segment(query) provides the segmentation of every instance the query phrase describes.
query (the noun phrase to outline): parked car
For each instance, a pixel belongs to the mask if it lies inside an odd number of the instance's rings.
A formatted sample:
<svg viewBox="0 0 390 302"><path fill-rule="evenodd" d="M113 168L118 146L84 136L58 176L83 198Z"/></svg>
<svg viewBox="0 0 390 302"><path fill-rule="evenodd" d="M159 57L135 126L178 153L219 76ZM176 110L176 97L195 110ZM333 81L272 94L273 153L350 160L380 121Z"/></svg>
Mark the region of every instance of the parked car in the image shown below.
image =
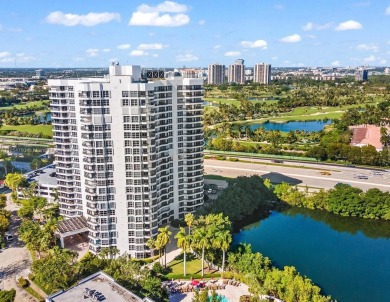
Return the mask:
<svg viewBox="0 0 390 302"><path fill-rule="evenodd" d="M214 191L210 188L211 189L208 189L207 193L210 194L214 193L212 192Z"/></svg>
<svg viewBox="0 0 390 302"><path fill-rule="evenodd" d="M5 238L7 242L12 242L14 238L13 235L9 234L6 234Z"/></svg>

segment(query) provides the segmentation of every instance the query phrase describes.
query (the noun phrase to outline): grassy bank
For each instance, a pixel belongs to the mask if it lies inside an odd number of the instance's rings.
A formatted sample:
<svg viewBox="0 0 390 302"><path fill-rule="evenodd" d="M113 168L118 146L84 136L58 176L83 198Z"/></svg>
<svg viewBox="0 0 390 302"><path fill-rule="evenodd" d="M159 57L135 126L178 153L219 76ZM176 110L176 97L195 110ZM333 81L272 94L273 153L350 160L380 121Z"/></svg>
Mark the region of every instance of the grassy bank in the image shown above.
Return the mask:
<svg viewBox="0 0 390 302"><path fill-rule="evenodd" d="M52 125L20 125L14 126L2 125L0 129L0 135L2 131L2 130L11 131L27 132L33 134L37 134L41 133L44 135L48 135L52 136Z"/></svg>

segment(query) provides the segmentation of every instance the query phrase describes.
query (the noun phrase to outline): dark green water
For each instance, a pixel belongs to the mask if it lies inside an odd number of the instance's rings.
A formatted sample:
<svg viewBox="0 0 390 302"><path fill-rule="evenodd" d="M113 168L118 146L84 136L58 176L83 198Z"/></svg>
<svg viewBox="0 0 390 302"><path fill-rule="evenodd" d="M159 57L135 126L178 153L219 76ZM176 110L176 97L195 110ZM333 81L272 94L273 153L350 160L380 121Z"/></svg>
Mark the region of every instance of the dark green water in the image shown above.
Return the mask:
<svg viewBox="0 0 390 302"><path fill-rule="evenodd" d="M341 302L354 302L365 301L386 302L390 301L390 223L386 222L344 217L321 211L314 211L298 208L294 208L283 212L273 212L268 218L247 227L234 236L234 241L250 243L254 251L260 252L271 259L276 266L281 267L288 265L295 266L300 273L307 276L322 288L324 293Z"/></svg>

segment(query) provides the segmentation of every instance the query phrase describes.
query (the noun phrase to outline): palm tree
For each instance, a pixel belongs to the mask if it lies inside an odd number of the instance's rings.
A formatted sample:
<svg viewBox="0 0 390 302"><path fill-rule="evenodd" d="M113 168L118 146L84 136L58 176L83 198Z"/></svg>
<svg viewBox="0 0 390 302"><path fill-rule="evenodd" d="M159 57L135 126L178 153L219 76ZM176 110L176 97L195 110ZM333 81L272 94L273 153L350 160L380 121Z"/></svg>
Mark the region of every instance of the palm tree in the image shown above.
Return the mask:
<svg viewBox="0 0 390 302"><path fill-rule="evenodd" d="M166 267L166 247L170 241L171 230L170 232L169 230L169 226L165 226L167 227L160 228L158 229L159 233L157 237L161 244L161 248L162 246L164 248L165 264L165 269Z"/></svg>
<svg viewBox="0 0 390 302"><path fill-rule="evenodd" d="M146 244L151 251L151 255L153 258L154 254L154 250L156 247L156 240L152 237L148 239L146 243Z"/></svg>
<svg viewBox="0 0 390 302"><path fill-rule="evenodd" d="M208 233L205 227L201 227L196 229L193 236L194 236L194 245L202 250L202 276L204 276L204 261L205 249L209 248L211 246L210 241L208 234Z"/></svg>
<svg viewBox="0 0 390 302"><path fill-rule="evenodd" d="M182 249L184 258L184 264L183 262L184 267L184 271L183 273L185 277L186 275L186 254L190 246L191 242L191 238L188 234L187 236L185 229L182 227L180 227L180 231L175 235L175 237L177 240L177 246Z"/></svg>
<svg viewBox="0 0 390 302"><path fill-rule="evenodd" d="M217 236L215 240L215 246L221 249L223 253L222 264L222 273L224 272L225 262L226 252L228 249L232 240L232 236L230 231L228 230L224 230L222 231L217 233Z"/></svg>
<svg viewBox="0 0 390 302"><path fill-rule="evenodd" d="M193 214L191 213L187 213L189 214L186 214L184 219L186 223L189 228L189 235L191 235L191 227L193 224L195 220L195 218Z"/></svg>

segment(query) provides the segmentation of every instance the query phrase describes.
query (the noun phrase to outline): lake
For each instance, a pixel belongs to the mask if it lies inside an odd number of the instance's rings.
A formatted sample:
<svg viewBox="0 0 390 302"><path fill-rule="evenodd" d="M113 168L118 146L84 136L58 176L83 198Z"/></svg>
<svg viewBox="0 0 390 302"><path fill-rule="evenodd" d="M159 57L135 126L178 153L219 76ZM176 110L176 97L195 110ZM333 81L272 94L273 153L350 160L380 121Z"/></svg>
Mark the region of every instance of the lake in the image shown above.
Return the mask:
<svg viewBox="0 0 390 302"><path fill-rule="evenodd" d="M293 208L283 212L274 212L267 218L255 224L248 226L235 235L234 242L245 242L251 244L253 251L257 251L270 258L277 267L295 266L300 273L307 276L322 288L324 293L341 302L372 301L390 301L390 288L389 284L390 276L390 222L344 217L322 211L315 211L298 208Z"/></svg>
<svg viewBox="0 0 390 302"><path fill-rule="evenodd" d="M323 122L325 121L293 121L285 123L279 123L269 122L258 124L251 124L250 127L253 130L258 129L256 128L264 127L267 131L272 130L279 130L283 132L286 132L298 130L313 131L317 132L323 130L325 126L331 123L330 119L329 121Z"/></svg>

